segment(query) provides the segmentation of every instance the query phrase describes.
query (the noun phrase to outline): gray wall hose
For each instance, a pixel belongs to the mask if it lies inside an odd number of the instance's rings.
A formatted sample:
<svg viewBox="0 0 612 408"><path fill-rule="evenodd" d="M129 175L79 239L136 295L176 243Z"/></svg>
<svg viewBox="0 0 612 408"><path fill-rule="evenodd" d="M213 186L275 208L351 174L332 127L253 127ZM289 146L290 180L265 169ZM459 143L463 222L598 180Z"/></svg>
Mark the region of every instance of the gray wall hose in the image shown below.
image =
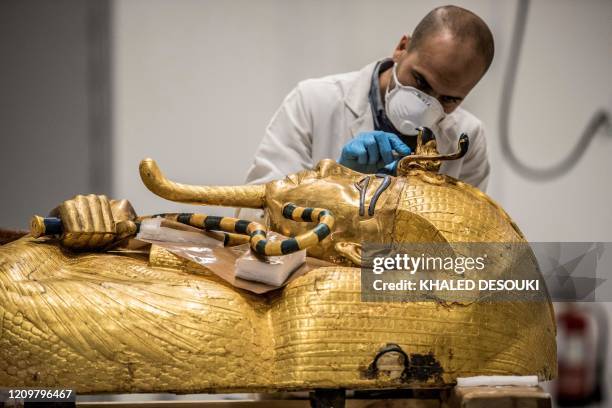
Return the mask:
<svg viewBox="0 0 612 408"><path fill-rule="evenodd" d="M560 177L574 168L584 154L588 146L597 133L600 127L611 124L609 113L602 109L596 111L590 119L574 147L564 159L548 168L541 168L533 167L522 161L515 153L510 143L509 126L511 106L520 54L524 37L529 8L530 0L518 0L514 30L510 49L508 65L504 77L499 117L499 130L502 153L514 170L526 178L541 181L548 181Z"/></svg>

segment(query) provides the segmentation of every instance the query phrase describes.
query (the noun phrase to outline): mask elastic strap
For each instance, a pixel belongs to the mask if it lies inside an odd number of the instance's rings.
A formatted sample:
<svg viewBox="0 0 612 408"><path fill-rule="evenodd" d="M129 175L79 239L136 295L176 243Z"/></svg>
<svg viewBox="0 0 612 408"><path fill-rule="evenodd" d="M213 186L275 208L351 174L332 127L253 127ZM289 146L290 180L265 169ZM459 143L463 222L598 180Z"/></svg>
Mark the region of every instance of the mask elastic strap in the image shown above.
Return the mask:
<svg viewBox="0 0 612 408"><path fill-rule="evenodd" d="M393 68L392 69L392 79L394 83L394 86L392 90L390 84L388 84L386 89L385 96L385 103L391 92L396 92L404 86L399 82L396 71L398 65L395 61Z"/></svg>
<svg viewBox="0 0 612 408"><path fill-rule="evenodd" d="M400 88L404 87L404 85L400 83L397 74L397 68L398 64L396 63L394 63L394 65L392 69L392 77L396 87Z"/></svg>

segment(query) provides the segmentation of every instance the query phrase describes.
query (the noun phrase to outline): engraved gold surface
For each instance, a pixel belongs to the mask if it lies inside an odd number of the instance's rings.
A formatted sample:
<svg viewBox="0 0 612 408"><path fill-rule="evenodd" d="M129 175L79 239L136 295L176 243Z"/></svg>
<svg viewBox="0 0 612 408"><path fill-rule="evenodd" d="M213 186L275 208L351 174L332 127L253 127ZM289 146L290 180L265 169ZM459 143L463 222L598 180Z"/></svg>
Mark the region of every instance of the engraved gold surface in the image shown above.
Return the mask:
<svg viewBox="0 0 612 408"><path fill-rule="evenodd" d="M2 325L0 340L0 383L4 386L71 386L82 392L184 392L293 389L324 387L368 388L419 386L439 386L453 381L457 376L496 374L536 374L545 379L555 374L554 324L544 305L520 303L479 304L451 307L434 303L364 303L360 301L359 268L333 267L319 268L293 281L282 291L267 297L251 295L233 288L216 278L172 269L149 266L146 260L114 255L75 254L62 251L60 247L26 237L0 248L0 257L3 261L0 277L0 313ZM406 382L383 375L369 380L362 374L379 349L389 342L397 343L408 353L426 354L431 352L444 369L440 379Z"/></svg>
<svg viewBox="0 0 612 408"><path fill-rule="evenodd" d="M393 177L376 202L375 214L359 216L360 192L356 184L370 176L364 198L367 207L384 179L355 172L326 159L315 167L260 186L218 187L181 185L167 180L149 158L140 165L143 181L152 191L168 199L192 203L265 208L270 229L291 237L312 229L314 223L299 223L282 217L281 208L290 201L304 207L325 207L333 212L337 224L332 234L308 251L311 256L332 261L338 266L318 268L292 281L282 290L260 297L232 287L203 268L154 246L147 256L71 252L50 241L25 237L0 248L0 386L72 386L79 392L181 392L264 391L337 387L347 388L430 387L452 384L458 376L487 375L538 375L541 380L556 377L555 323L550 302L445 303L441 302L362 302L360 296L360 251L361 243L432 242L524 242L524 237L506 213L481 191L447 176L437 174L435 160L407 166L403 177ZM412 369L430 374L402 379L382 371L373 377L366 372L379 350L392 342L417 360L429 358L441 368L436 376L418 364Z"/></svg>

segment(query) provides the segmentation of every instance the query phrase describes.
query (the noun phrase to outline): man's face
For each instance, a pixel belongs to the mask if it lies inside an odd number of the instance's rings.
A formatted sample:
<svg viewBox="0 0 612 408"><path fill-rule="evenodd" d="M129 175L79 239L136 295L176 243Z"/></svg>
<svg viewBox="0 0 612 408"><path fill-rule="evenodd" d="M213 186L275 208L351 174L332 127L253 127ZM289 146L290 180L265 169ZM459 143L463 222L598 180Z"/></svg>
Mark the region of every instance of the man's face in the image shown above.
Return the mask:
<svg viewBox="0 0 612 408"><path fill-rule="evenodd" d="M414 87L438 100L446 113L453 112L485 73L485 60L477 54L471 44L460 41L445 32L427 39L423 40L417 48L408 50L410 40L404 37L396 49L394 55L394 59L398 64L397 71L398 79L401 84Z"/></svg>

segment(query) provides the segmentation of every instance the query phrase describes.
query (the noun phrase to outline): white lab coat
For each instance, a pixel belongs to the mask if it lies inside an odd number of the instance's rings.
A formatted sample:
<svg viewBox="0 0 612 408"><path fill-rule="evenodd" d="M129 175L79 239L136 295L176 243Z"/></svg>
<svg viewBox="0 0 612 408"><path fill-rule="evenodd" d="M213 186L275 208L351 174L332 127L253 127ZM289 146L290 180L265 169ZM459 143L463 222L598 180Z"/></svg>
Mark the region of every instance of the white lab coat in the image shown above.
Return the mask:
<svg viewBox="0 0 612 408"><path fill-rule="evenodd" d="M268 125L265 135L255 154L254 161L247 175L247 184L258 184L281 178L288 174L313 167L319 160L327 158L338 159L345 144L361 132L374 130L372 111L368 96L371 84L371 79L376 61L358 71L302 81L288 94ZM485 191L490 169L487 154L486 142L481 121L462 108L457 108L453 113L446 115L445 119L432 129L436 137L439 152L446 154L456 151L460 134L464 132L468 134L470 142L468 152L462 159L443 162L440 171L471 184Z"/></svg>

